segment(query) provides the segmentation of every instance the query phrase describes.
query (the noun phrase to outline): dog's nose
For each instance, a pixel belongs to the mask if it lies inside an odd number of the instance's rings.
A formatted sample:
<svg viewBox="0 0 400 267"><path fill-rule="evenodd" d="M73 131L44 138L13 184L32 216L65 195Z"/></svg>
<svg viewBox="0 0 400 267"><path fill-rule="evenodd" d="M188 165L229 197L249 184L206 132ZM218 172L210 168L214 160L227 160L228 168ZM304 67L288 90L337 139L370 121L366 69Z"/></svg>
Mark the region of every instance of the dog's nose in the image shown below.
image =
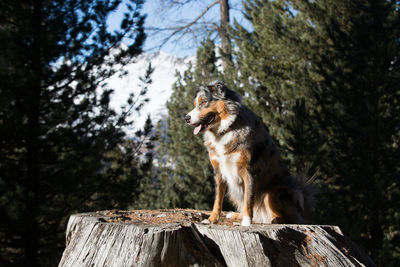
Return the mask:
<svg viewBox="0 0 400 267"><path fill-rule="evenodd" d="M186 122L189 123L190 122L191 116L190 115L186 115L185 118Z"/></svg>

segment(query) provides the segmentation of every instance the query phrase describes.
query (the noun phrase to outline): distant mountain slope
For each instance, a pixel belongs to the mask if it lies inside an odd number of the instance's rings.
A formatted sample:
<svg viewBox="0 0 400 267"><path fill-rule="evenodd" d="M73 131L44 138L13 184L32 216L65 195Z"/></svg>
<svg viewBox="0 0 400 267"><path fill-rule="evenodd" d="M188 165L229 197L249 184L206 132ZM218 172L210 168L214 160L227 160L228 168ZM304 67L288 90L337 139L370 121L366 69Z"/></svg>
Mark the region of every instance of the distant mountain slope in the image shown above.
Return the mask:
<svg viewBox="0 0 400 267"><path fill-rule="evenodd" d="M148 114L150 114L153 123L156 123L162 116L167 114L166 103L172 92L172 86L176 79L175 75L176 71L182 72L187 69L189 61L194 61L194 57L179 58L162 52L158 52L150 54L144 54L139 57L136 62L123 67L128 71L128 75L121 78L116 75L108 80L110 87L115 89L111 99L111 106L117 110L120 110L120 106L127 103L126 101L130 93L139 91L139 76L143 76L149 62L150 62L155 69L152 76L153 83L149 86L149 89L146 95L149 99L149 102L145 104L138 114L133 114L133 118L135 118L135 124L131 129L127 129L129 135L132 135L135 131L143 126Z"/></svg>

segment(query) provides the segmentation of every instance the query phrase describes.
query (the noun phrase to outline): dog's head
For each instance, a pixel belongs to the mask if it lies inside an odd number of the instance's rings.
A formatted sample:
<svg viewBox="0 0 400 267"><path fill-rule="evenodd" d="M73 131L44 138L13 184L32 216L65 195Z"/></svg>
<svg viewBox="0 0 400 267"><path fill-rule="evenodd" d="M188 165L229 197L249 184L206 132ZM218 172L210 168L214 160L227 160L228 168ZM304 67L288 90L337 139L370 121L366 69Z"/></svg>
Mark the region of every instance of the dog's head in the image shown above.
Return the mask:
<svg viewBox="0 0 400 267"><path fill-rule="evenodd" d="M194 109L186 115L185 119L187 123L195 127L193 133L196 135L201 132L215 127L216 130L221 133L228 129L229 127L235 120L241 103L241 99L239 95L233 91L227 88L223 82L217 81L210 85L201 87L197 90L194 101Z"/></svg>

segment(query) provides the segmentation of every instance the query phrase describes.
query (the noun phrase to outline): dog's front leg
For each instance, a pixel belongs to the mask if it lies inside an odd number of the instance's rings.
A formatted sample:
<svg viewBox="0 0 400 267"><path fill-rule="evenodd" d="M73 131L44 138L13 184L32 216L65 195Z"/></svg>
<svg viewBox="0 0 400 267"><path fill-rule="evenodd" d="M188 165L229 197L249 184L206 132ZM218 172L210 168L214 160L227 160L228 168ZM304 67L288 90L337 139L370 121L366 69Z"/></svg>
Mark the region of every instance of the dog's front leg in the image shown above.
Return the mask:
<svg viewBox="0 0 400 267"><path fill-rule="evenodd" d="M242 175L242 176L244 188L243 207L243 216L241 224L243 226L250 226L252 222L253 212L253 200L252 185L252 181L248 172Z"/></svg>
<svg viewBox="0 0 400 267"><path fill-rule="evenodd" d="M248 170L248 161L245 153L242 153L242 154L239 161L238 162L238 173L242 179L243 185L243 192L244 190L243 199L243 216L241 225L244 226L250 226L252 222L253 212L253 203L254 199L253 188L253 180Z"/></svg>
<svg viewBox="0 0 400 267"><path fill-rule="evenodd" d="M226 189L227 184L226 183L222 178L222 177L219 171L217 171L216 174L215 178L216 182L216 194L212 212L210 218L209 216L209 221L213 223L215 223L219 220L222 209L223 201Z"/></svg>

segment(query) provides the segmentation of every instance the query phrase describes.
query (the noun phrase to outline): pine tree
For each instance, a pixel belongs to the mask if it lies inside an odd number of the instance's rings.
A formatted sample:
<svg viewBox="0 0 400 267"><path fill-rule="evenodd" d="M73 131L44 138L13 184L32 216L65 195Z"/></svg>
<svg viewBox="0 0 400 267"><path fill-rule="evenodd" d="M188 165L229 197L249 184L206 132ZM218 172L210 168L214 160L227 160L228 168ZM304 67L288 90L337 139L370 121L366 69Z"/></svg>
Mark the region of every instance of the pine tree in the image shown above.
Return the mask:
<svg viewBox="0 0 400 267"><path fill-rule="evenodd" d="M400 118L399 107L399 63L397 59L400 53L398 40L400 17L398 2L376 1L342 1L331 3L330 9L332 13L330 22L320 14L326 14L327 3L321 1L314 4L299 3L298 8L312 18L318 31L310 32L318 39L319 47L326 48L318 53L301 53L304 58L318 59L319 63L314 65L312 71L323 79L312 88L320 112L317 117L322 136L326 136L330 148L327 152L327 163L320 168L330 177L335 177L333 184L336 201L347 209L336 208L339 215L339 223L346 225L345 229L361 242L374 259L382 266L397 266L400 262L400 248L399 244L400 232L394 229L400 222L399 212L393 212L400 208L399 191L393 188L398 187L399 161L398 137L400 133L398 126ZM363 223L354 223L355 220Z"/></svg>
<svg viewBox="0 0 400 267"><path fill-rule="evenodd" d="M1 1L0 6L0 38L1 42L0 59L0 205L0 265L51 266L56 265L64 245L64 233L67 216L72 212L111 208L117 203L124 207L121 196L128 192L131 181L126 181L120 192L112 191L113 186L124 182L118 179L125 166L131 164L133 156L125 153L115 153L125 136L122 128L130 124L127 120L130 112L118 114L108 106L112 90L104 81L118 72L119 67L129 62L139 54L145 38L143 29L144 17L140 13L143 1L135 0L126 2L129 11L122 20L120 29L112 32L107 31L107 16L117 9L121 1L90 1L74 0L52 1ZM124 38L132 41L127 45L120 45Z"/></svg>
<svg viewBox="0 0 400 267"><path fill-rule="evenodd" d="M109 158L107 165L110 165L111 175L101 184L94 190L93 198L96 198L96 206L102 209L126 209L134 204L137 200L140 194L140 184L151 175L152 168L151 151L153 147L153 126L149 114L142 129L135 132L135 136L127 136L112 150L104 154ZM132 92L126 104L122 106L122 116L126 117L133 112L138 112L143 105L150 100L145 96L148 90L148 86L152 83L152 75L155 69L149 64L146 69L144 74L139 77L139 82L136 94ZM131 118L127 118L126 125L123 129L126 132L131 131L134 123Z"/></svg>
<svg viewBox="0 0 400 267"><path fill-rule="evenodd" d="M320 196L319 214L321 222L337 224L357 242L361 244L380 266L395 266L399 264L400 254L398 226L400 222L400 192L398 188L399 174L399 86L399 7L397 2L380 0L362 1L353 0L349 1L246 1L246 14L253 25L253 31L248 31L239 25L235 26L236 42L239 47L238 64L242 82L247 91L249 103L261 112L272 128L285 152L294 159L300 154L289 148L294 145L304 147L304 160L311 162L319 168L324 186ZM295 132L300 117L304 121L307 131ZM301 112L294 112L296 120L290 121L291 106ZM279 134L279 131L287 131L292 137ZM312 148L312 142L318 149Z"/></svg>
<svg viewBox="0 0 400 267"><path fill-rule="evenodd" d="M217 69L216 64L217 58L215 52L215 44L207 38L198 49L196 59L196 65L193 69L192 65L183 75L177 73L177 81L174 85L172 95L167 104L168 112L168 118L165 132L161 134L159 153L161 158L166 162L161 166L160 183L161 191L166 193L162 195L164 207L171 207L205 209L209 209L212 205L214 197L214 184L213 171L208 159L207 153L204 147L202 137L196 136L192 133L193 129L185 123L184 117L193 107L193 100L195 92L199 85L203 84L207 84L218 78L220 74Z"/></svg>
<svg viewBox="0 0 400 267"><path fill-rule="evenodd" d="M235 53L235 61L236 69L232 69L229 75L234 88L244 96L244 102L258 115L263 119L280 148L282 155L294 173L302 173L308 170L311 174L317 170L318 164L320 143L313 129L313 125L308 118L312 112L311 108L315 102L311 96L311 91L309 87L308 62L298 56L287 43L291 41L282 37L290 30L290 36L301 36L303 29L302 25L298 22L299 18L290 12L286 1L277 1L246 1L244 7L245 11L244 15L252 24L252 32L236 22L231 32L235 43L238 48Z"/></svg>
<svg viewBox="0 0 400 267"><path fill-rule="evenodd" d="M158 136L155 130L151 120L150 115L148 115L143 131L137 132L137 136L141 138L141 147L138 151L139 154L141 154L140 160L137 164L137 168L139 172L141 177L142 177L136 187L135 200L130 207L132 209L150 209L161 208L158 204L157 206L160 195L159 189L158 174L159 172L157 168L159 166L153 164L154 160L157 156L155 151L158 144Z"/></svg>

